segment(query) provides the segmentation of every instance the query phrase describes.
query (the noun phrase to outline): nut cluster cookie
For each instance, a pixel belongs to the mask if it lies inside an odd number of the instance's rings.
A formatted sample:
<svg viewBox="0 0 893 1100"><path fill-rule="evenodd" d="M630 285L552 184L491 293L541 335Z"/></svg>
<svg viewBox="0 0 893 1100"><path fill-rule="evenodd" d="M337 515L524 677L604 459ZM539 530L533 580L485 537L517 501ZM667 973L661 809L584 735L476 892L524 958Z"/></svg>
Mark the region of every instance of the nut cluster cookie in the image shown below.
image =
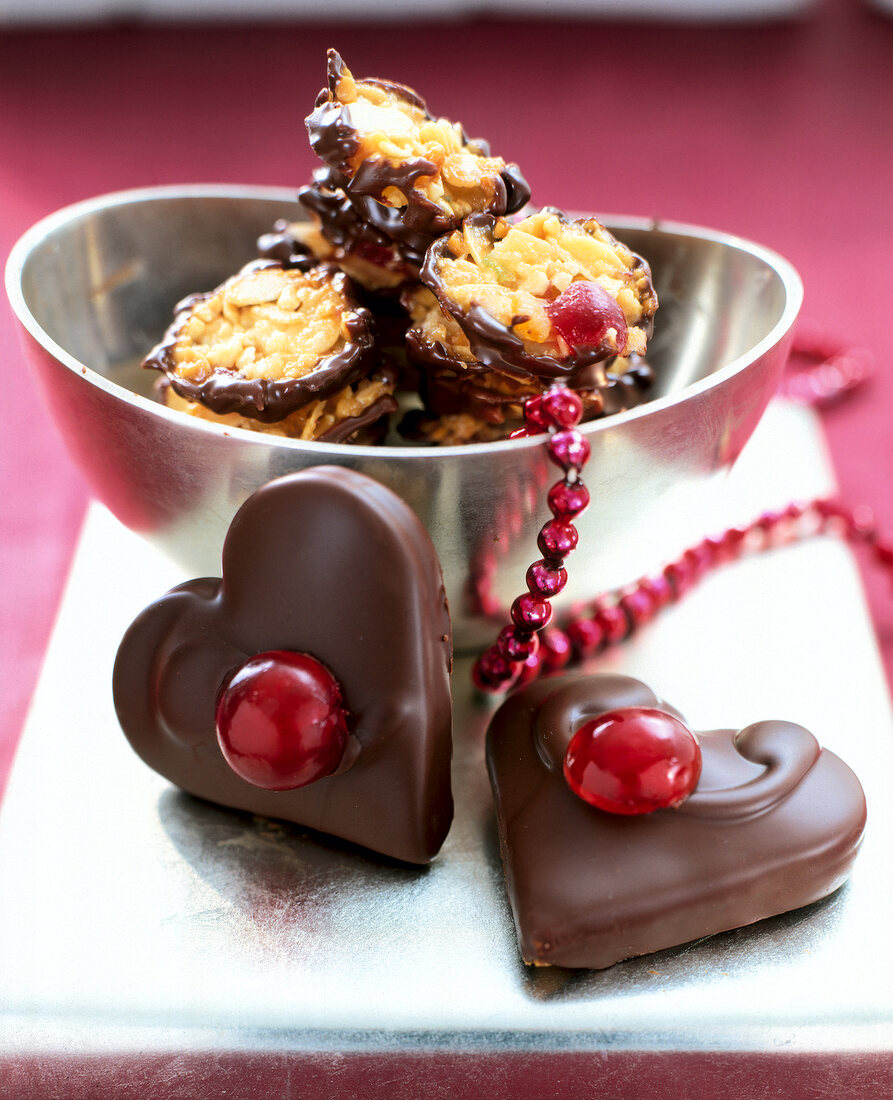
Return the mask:
<svg viewBox="0 0 893 1100"><path fill-rule="evenodd" d="M145 363L163 370L167 379L162 395L166 403L194 414L229 418L232 424L243 427L255 422L275 425L278 433L303 438L320 438L343 421L357 419L374 407L381 415L396 407L391 397L394 381L383 376L369 377L376 355L369 312L354 299L345 273L322 264L305 270L261 261L248 266L210 293L191 296L178 304L172 326ZM379 403L388 396L386 408Z"/></svg>
<svg viewBox="0 0 893 1100"><path fill-rule="evenodd" d="M454 320L453 330L445 330L446 348L456 348L456 359L468 365L468 351L476 363L510 376L529 379L574 377L585 367L610 357L644 353L657 303L646 264L593 218L571 222L562 212L549 207L516 223L486 215L467 218L458 230L436 242L428 251L421 278L433 291L444 314ZM457 338L456 327L465 335L465 342Z"/></svg>
<svg viewBox="0 0 893 1100"><path fill-rule="evenodd" d="M520 209L529 199L529 190L516 165L492 156L486 142L469 140L460 124L432 116L419 94L404 85L375 78L356 80L335 50L328 51L328 80L307 123L311 146L320 158L348 179L351 194L369 197L388 207L400 209L407 233L425 234L433 238L460 225L464 217L475 212L510 213Z"/></svg>
<svg viewBox="0 0 893 1100"><path fill-rule="evenodd" d="M165 373L157 393L171 408L228 425L304 440L375 443L391 433L420 444L454 445L504 439L523 426L523 403L560 379L580 393L586 420L625 410L646 399L653 374L644 356L657 304L649 266L594 218L574 220L554 207L523 213L531 193L516 164L492 154L487 141L469 139L461 124L434 115L414 89L386 79L355 78L336 51L329 50L326 82L306 123L311 146L324 163L297 195L305 218L278 222L258 240L258 260L210 292L198 293L177 306L173 325L143 365Z"/></svg>

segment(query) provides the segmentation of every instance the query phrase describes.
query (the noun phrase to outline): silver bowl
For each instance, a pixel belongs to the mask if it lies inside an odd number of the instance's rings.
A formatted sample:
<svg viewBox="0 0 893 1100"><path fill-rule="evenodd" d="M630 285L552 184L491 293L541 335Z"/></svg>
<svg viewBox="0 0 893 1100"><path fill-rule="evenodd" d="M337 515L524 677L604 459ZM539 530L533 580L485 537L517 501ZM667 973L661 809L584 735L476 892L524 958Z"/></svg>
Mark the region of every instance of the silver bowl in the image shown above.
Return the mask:
<svg viewBox="0 0 893 1100"><path fill-rule="evenodd" d="M99 497L123 523L153 541L194 575L219 575L222 540L235 511L252 492L271 478L317 464L349 465L391 487L413 507L431 533L443 566L458 651L479 646L492 638L495 624L483 614L480 596L507 606L524 588L525 568L537 557L536 534L549 515L544 494L557 475L546 459L543 437L443 448L305 443L222 427L169 410L150 400L153 375L137 365L168 324L173 304L187 293L212 288L255 255L255 239L278 219L300 217L293 193L284 189L194 186L153 188L113 194L68 207L36 224L15 244L6 269L7 294L26 334L24 348L66 443ZM751 435L778 383L802 297L801 280L788 262L765 248L721 233L664 222L608 219L609 228L651 263L661 304L648 357L658 375L653 399L636 409L583 426L593 451L585 476L593 503L578 523L581 546L569 563L570 582L558 605L594 596L655 569L707 530L713 493Z"/></svg>

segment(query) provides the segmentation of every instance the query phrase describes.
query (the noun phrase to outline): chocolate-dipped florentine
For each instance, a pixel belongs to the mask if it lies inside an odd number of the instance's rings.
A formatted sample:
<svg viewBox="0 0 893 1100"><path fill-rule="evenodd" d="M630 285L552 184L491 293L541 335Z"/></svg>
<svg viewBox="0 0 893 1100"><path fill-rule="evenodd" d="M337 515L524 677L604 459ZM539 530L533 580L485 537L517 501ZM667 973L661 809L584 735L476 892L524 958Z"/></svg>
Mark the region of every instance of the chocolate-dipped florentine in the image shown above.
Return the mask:
<svg viewBox="0 0 893 1100"><path fill-rule="evenodd" d="M394 226L391 234L400 239L403 232L431 239L457 226L468 213L482 211L503 214L518 211L529 199L529 189L516 166L490 154L485 142L469 140L459 124L431 116L424 101L410 87L377 78L355 79L335 50L328 50L327 87L322 90L307 123L311 146L323 161L349 180L347 191L351 196L364 197L400 211L400 229Z"/></svg>
<svg viewBox="0 0 893 1100"><path fill-rule="evenodd" d="M235 413L217 414L198 402L186 400L175 391L167 377L160 379L154 391L159 400L170 408L223 426L306 441L371 444L379 443L387 433L391 414L398 408L394 393L398 373L393 366L383 365L369 375L329 396L306 404L280 420L265 422Z"/></svg>
<svg viewBox="0 0 893 1100"><path fill-rule="evenodd" d="M572 735L588 721L616 708L639 707L671 711L641 682L619 675L577 676L536 681L509 697L493 718L487 736L487 761L497 806L500 841L508 888L522 955L527 963L597 968L748 924L806 905L835 891L847 878L862 837L866 814L864 792L852 771L802 727L784 722L759 722L740 731L722 730L699 734L703 765L696 790L682 805L630 818L596 809L573 793L562 772Z"/></svg>
<svg viewBox="0 0 893 1100"><path fill-rule="evenodd" d="M456 374L446 371L430 371L421 375L418 386L425 408L413 411L400 422L399 431L407 438L439 445L460 445L504 439L525 428L524 401L532 396L546 392L548 386L530 386L494 372ZM592 389L573 387L583 402L583 423L633 408L646 399L652 376L646 362L634 363L631 358L613 360L612 366L624 373L605 371L602 382Z"/></svg>
<svg viewBox="0 0 893 1100"><path fill-rule="evenodd" d="M222 580L201 579L178 586L149 607L132 624L121 643L114 669L114 700L121 726L136 751L151 767L188 792L229 807L286 820L351 841L392 858L420 864L433 859L447 834L452 814L451 789L450 624L436 552L420 521L403 501L374 480L344 468L318 467L271 482L252 496L235 516L224 544ZM294 655L321 667L316 682L335 680L348 734L344 752L327 751L326 766L308 773L326 775L295 789L267 789L283 775L285 753L260 748L260 768L253 764L228 708L221 728L221 700L259 659L273 662L272 691ZM228 763L221 748L248 761L239 775ZM241 776L261 774L266 767L274 776L264 787Z"/></svg>
<svg viewBox="0 0 893 1100"><path fill-rule="evenodd" d="M411 321L405 337L408 361L420 370L419 387L425 413L416 415L401 430L433 443L460 444L504 438L524 425L523 402L530 397L544 392L553 383L547 378L518 378L487 368L473 356L469 341L458 324L444 313L433 293L424 286L405 289L401 298ZM653 378L650 366L636 354L586 365L568 381L583 400L583 422L630 409L645 400Z"/></svg>
<svg viewBox="0 0 893 1100"><path fill-rule="evenodd" d="M177 305L174 319L161 342L144 361L144 366L165 372L174 390L185 400L197 402L217 414L235 413L265 422L280 421L304 405L329 397L368 373L375 364L370 312L355 302L347 275L326 264L304 270L264 260L250 264L212 292L190 296Z"/></svg>
<svg viewBox="0 0 893 1100"><path fill-rule="evenodd" d="M298 190L298 200L319 228L321 235L333 248L335 261L364 287L374 290L396 287L410 281L417 282L428 241L422 238L414 242L401 232L402 224L399 210L360 196L352 196L347 193L348 180L327 166L314 171L312 184Z"/></svg>
<svg viewBox="0 0 893 1100"><path fill-rule="evenodd" d="M468 373L457 374L448 370L431 369L421 373L418 389L425 407L407 423L401 423L400 431L410 437L442 445L462 444L504 439L524 427L524 402L530 397L544 392L545 386L525 384L494 372ZM585 408L584 419L591 420L602 414L603 398L598 389L579 392Z"/></svg>
<svg viewBox="0 0 893 1100"><path fill-rule="evenodd" d="M548 207L515 223L486 214L467 216L460 229L435 241L428 250L420 278L435 294L444 313L462 330L469 346L470 358L487 368L515 377L572 380L581 370L610 357L644 353L657 303L647 263L612 236L595 218L570 221L560 210Z"/></svg>
<svg viewBox="0 0 893 1100"><path fill-rule="evenodd" d="M657 303L647 266L594 219L573 222L551 207L511 225L502 215L519 210L530 194L516 167L490 155L485 142L469 140L458 124L434 118L416 92L392 81L354 78L335 51L329 50L327 86L307 121L312 145L326 163L297 194L308 220L280 221L257 241L260 258L213 292L185 298L164 338L143 363L166 375L157 392L169 407L220 423L308 441L376 443L395 427L406 439L437 444L466 444L505 438L523 426L523 403L559 378L583 396L585 420L630 408L644 399L651 371L639 363ZM395 390L405 395L403 419L397 423Z"/></svg>
<svg viewBox="0 0 893 1100"><path fill-rule="evenodd" d="M278 221L271 232L261 237L258 242L259 254L288 266L306 267L308 263L333 262L363 289L375 293L392 291L409 282L417 282L427 242L420 251L397 242L364 216L362 209L345 193L346 180L330 168L324 167L314 172L313 183L298 190L298 200L309 216L308 222ZM399 216L397 211L374 203L378 210L394 217ZM377 219L387 225L388 218Z"/></svg>

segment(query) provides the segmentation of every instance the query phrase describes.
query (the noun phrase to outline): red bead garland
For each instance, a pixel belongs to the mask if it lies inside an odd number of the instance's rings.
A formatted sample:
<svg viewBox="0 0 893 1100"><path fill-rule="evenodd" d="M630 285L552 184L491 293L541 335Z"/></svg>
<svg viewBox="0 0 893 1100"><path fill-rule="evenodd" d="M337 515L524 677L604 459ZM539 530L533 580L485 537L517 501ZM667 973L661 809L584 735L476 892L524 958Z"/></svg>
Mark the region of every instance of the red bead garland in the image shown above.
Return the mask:
<svg viewBox="0 0 893 1100"><path fill-rule="evenodd" d="M548 494L548 504L554 518L545 523L538 536L538 546L543 558L530 566L526 578L528 591L514 600L510 613L513 625L503 628L496 643L483 653L474 666L473 681L482 691L503 692L531 662L550 660L552 667L560 667L554 662L571 659L570 643L563 640L554 645L559 635L542 635L547 644L541 646L537 635L549 625L552 617L550 598L562 591L567 581L564 560L577 545L578 535L572 521L589 505L589 494L579 475L591 455L589 443L576 428L582 418L583 404L579 396L562 384L555 384L543 394L528 399L524 406L526 434L549 433L547 448L549 457L564 473L564 477L552 486Z"/></svg>
<svg viewBox="0 0 893 1100"><path fill-rule="evenodd" d="M531 564L526 577L528 592L518 597L511 608L512 625L504 627L495 644L483 653L473 668L473 680L480 690L497 693L596 654L622 642L669 604L677 601L713 568L737 559L743 552L768 549L787 541L832 532L869 548L877 564L893 573L893 539L881 539L871 510L864 506L848 507L832 497L792 503L780 511L766 511L745 527L737 526L700 541L654 576L646 577L619 591L598 597L591 606L561 627L550 625L553 613L549 599L562 591L567 581L564 559L578 546L578 532L571 521L587 509L590 496L580 476L590 456L590 442L576 429L582 416L582 401L568 386L557 382L546 393L527 399L524 409L526 427L513 434L519 436L548 432L547 455L564 473L564 478L549 489L547 500L554 519L545 522L536 540L542 559ZM838 400L871 377L875 361L865 349L842 349L817 332L800 329L792 351L795 358L818 361L813 366L787 374L780 391L788 398L821 407Z"/></svg>
<svg viewBox="0 0 893 1100"><path fill-rule="evenodd" d="M868 380L876 369L875 359L869 349L842 347L822 330L800 323L793 346L789 368L782 381L779 392L790 400L820 408L832 405Z"/></svg>
<svg viewBox="0 0 893 1100"><path fill-rule="evenodd" d="M689 592L707 573L748 553L761 552L785 543L820 534L839 534L851 542L868 547L877 565L893 573L893 540L880 537L871 510L863 506L851 508L832 498L820 498L805 503L795 502L782 511L764 512L745 527L730 528L720 536L704 539L652 577L644 577L631 585L597 598L591 606L561 627L550 626L543 634L542 643L524 658L521 652L511 660L524 663L503 669L503 674L524 683L575 661L584 660L626 640L666 606ZM505 690L504 686L487 687L476 679L478 686L491 691Z"/></svg>

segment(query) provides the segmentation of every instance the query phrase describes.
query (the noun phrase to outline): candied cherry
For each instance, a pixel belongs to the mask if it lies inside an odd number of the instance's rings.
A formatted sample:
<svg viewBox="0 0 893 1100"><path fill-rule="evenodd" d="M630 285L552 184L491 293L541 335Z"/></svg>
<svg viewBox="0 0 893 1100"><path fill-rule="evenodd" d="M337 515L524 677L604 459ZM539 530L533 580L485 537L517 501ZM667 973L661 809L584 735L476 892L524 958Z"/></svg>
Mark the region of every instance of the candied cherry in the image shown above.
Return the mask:
<svg viewBox="0 0 893 1100"><path fill-rule="evenodd" d="M614 329L616 336L616 350L621 353L627 342L628 329L624 313L614 298L599 284L587 281L574 281L554 301L544 306L553 327L571 348L597 347L602 343L610 329Z"/></svg>
<svg viewBox="0 0 893 1100"><path fill-rule="evenodd" d="M607 712L581 726L572 737L565 756L564 775L571 790L586 802L604 811L625 815L643 814L678 805L695 790L701 772L701 750L695 735L675 716L654 708L626 707Z"/></svg>
<svg viewBox="0 0 893 1100"><path fill-rule="evenodd" d="M394 254L391 248L365 241L359 241L351 250L355 255L371 264L381 267L387 267L394 263Z"/></svg>
<svg viewBox="0 0 893 1100"><path fill-rule="evenodd" d="M292 790L334 773L342 759L348 741L347 713L342 704L341 685L321 662L307 654L275 649L250 658L225 681L216 705L216 731L221 750L232 771L254 786L269 790Z"/></svg>

